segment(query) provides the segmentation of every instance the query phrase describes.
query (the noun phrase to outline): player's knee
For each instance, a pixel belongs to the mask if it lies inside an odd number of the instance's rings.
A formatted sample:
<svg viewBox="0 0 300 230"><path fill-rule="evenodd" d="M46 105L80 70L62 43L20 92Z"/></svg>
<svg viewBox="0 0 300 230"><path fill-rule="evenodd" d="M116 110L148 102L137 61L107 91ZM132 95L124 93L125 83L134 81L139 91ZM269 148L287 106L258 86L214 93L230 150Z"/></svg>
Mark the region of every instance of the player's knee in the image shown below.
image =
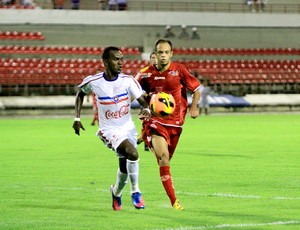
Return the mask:
<svg viewBox="0 0 300 230"><path fill-rule="evenodd" d="M159 159L159 163L162 167L163 166L169 165L169 157L166 155L161 155L163 156L157 158Z"/></svg>
<svg viewBox="0 0 300 230"><path fill-rule="evenodd" d="M135 148L131 145L130 145L126 147L125 150L127 156L127 160L128 159L132 161L134 161L138 160L139 156L137 151L136 148Z"/></svg>
<svg viewBox="0 0 300 230"><path fill-rule="evenodd" d="M137 152L138 151L130 151L132 152L128 152L128 157L127 158L132 161L134 161L138 160L139 156Z"/></svg>

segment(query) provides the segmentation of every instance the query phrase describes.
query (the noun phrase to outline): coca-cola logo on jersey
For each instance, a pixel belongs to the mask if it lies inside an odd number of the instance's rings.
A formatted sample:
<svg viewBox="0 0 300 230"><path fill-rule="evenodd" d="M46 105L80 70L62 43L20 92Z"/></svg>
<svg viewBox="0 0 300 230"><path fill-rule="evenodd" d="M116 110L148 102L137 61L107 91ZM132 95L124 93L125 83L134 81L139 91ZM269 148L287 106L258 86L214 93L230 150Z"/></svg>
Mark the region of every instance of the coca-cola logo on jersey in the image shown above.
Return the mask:
<svg viewBox="0 0 300 230"><path fill-rule="evenodd" d="M106 111L105 116L107 119L116 119L120 118L125 115L129 113L129 104L123 106L119 109L121 110L116 111L112 111L108 110Z"/></svg>

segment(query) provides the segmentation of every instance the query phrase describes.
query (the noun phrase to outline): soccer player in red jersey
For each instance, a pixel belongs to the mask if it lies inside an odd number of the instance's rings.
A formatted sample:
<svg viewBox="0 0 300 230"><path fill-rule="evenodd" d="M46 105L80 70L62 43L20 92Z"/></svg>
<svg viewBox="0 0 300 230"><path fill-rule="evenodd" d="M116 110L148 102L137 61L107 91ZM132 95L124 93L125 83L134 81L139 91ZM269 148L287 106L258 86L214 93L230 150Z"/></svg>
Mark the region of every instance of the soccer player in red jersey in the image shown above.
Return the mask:
<svg viewBox="0 0 300 230"><path fill-rule="evenodd" d="M157 58L155 52L153 51L150 55L149 61L149 65L141 69L140 72L141 73L145 72L151 65L156 65L157 63ZM137 143L138 144L142 143L143 142L142 133L141 133L138 138ZM149 148L147 144L145 142L144 145L144 149L145 151L149 151ZM144 96L146 97L147 95L145 94Z"/></svg>
<svg viewBox="0 0 300 230"><path fill-rule="evenodd" d="M160 177L165 190L170 200L172 206L177 210L184 210L176 196L172 180L170 169L170 161L173 155L180 137L188 107L187 94L187 89L193 92L192 102L189 110L191 118L195 118L199 116L199 111L197 106L200 96L199 88L200 84L196 77L193 76L184 65L170 61L173 54L171 41L166 39L159 39L155 44L155 51L158 61L157 65L152 65L146 70L137 74L136 78L139 82L144 90L148 95L147 100L149 101L152 94L159 92L164 92L172 94L176 103L176 107L174 112L170 116L162 118L152 115L150 119L145 119L143 122L143 139L155 154L156 156L160 171Z"/></svg>
<svg viewBox="0 0 300 230"><path fill-rule="evenodd" d="M96 97L94 93L92 93L93 107L94 114L93 119L91 125L94 126L96 122L99 123L99 117L98 112L97 101Z"/></svg>

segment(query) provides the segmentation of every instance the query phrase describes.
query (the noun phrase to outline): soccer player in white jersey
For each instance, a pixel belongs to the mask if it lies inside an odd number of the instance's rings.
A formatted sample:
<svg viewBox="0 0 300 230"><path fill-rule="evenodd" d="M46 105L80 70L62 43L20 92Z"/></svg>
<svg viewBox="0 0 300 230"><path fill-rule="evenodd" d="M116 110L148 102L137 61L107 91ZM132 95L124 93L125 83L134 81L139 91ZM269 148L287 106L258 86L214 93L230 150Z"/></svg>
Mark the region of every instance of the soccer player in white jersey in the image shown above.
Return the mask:
<svg viewBox="0 0 300 230"><path fill-rule="evenodd" d="M203 114L202 113L202 109L204 109L205 115L208 115L209 106L208 97L210 93L210 87L208 85L208 81L204 79L203 84L200 85L199 89L201 96L199 102L199 115Z"/></svg>
<svg viewBox="0 0 300 230"><path fill-rule="evenodd" d="M97 99L98 112L99 116L99 128L97 134L107 147L115 151L119 159L119 167L117 171L117 177L115 185L111 185L112 199L112 204L113 210L120 211L122 206L121 201L122 191L126 184L129 177L131 186L132 202L135 208L140 209L144 209L145 205L140 191L138 182L139 176L139 156L137 150L137 135L136 128L132 119L130 111L131 107L131 101L137 99L142 108L141 115L147 118L152 116L143 95L143 91L139 83L131 76L121 73L123 59L123 55L117 47L110 46L104 49L102 56L102 60L105 67L105 71L85 78L79 86L79 90L76 96L75 107L75 116L73 126L76 134L80 136L80 129L85 129L80 121L80 117L84 96L92 92L94 93Z"/></svg>

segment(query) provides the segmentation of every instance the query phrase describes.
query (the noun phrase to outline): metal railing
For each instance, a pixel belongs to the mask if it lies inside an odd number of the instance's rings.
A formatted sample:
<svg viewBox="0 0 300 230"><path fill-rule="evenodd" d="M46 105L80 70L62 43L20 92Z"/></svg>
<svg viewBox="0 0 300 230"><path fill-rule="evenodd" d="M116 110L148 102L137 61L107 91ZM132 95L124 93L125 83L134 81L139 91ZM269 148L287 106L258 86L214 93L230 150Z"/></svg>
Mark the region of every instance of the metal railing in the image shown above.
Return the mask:
<svg viewBox="0 0 300 230"><path fill-rule="evenodd" d="M279 13L300 13L300 4L275 4L269 3L262 9L260 5L254 6L250 6L246 4L240 3L222 3L190 1L186 1L184 2L179 0L170 2L159 1L155 1L147 0L149 1L130 0L128 6L127 11L169 11L202 12L243 12L243 13L255 11L256 12ZM84 1L80 3L80 9L91 10L101 10L101 6L95 1ZM50 1L40 0L36 0L36 5L43 9L53 9L53 5ZM71 10L71 5L70 1L65 1L64 5L64 9Z"/></svg>

